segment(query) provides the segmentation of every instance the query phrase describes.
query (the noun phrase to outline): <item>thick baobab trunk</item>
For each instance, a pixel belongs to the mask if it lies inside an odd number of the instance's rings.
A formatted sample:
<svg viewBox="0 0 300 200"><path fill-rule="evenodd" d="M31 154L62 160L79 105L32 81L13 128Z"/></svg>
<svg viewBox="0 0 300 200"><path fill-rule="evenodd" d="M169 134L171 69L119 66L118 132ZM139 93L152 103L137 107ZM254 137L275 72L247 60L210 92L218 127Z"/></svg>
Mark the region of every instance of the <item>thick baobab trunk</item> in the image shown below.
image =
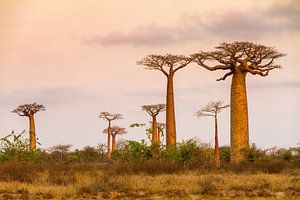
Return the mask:
<svg viewBox="0 0 300 200"><path fill-rule="evenodd" d="M112 135L112 151L113 153L116 149L116 135Z"/></svg>
<svg viewBox="0 0 300 200"><path fill-rule="evenodd" d="M169 74L167 83L166 110L166 141L167 149L173 148L171 147L176 145L176 130L175 117L174 98L173 79L173 74Z"/></svg>
<svg viewBox="0 0 300 200"><path fill-rule="evenodd" d="M245 81L246 73L237 70L233 75L232 79L231 92L231 146L230 161L233 163L237 163L244 159L244 156L242 150L249 147L248 124L248 117L247 98L246 85Z"/></svg>
<svg viewBox="0 0 300 200"><path fill-rule="evenodd" d="M152 143L157 143L157 123L156 116L152 116Z"/></svg>
<svg viewBox="0 0 300 200"><path fill-rule="evenodd" d="M29 125L30 123L29 132L30 148L32 150L36 150L36 140L35 129L34 114L30 114L29 117Z"/></svg>
<svg viewBox="0 0 300 200"><path fill-rule="evenodd" d="M110 143L111 137L111 132L110 134L111 130L110 132L111 127L111 123L109 120L109 125L107 131L108 138L107 139L107 157L109 161L111 156L110 155L110 145L111 141Z"/></svg>
<svg viewBox="0 0 300 200"><path fill-rule="evenodd" d="M216 113L214 119L215 117L215 164L218 168L220 165L220 155L219 148L218 133L218 128L217 119L217 115Z"/></svg>

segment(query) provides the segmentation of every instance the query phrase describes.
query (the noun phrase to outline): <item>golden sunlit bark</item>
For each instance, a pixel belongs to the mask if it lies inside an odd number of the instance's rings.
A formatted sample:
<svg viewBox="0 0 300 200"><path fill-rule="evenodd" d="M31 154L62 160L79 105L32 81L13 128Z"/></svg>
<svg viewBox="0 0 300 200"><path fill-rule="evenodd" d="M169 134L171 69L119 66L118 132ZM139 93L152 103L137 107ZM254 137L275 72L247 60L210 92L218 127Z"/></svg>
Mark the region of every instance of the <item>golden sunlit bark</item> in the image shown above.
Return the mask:
<svg viewBox="0 0 300 200"><path fill-rule="evenodd" d="M173 78L173 74L170 74L168 77L167 82L167 86L166 107L166 141L167 147L168 149L173 148L174 145L175 147L176 141L176 127L175 116L174 97Z"/></svg>
<svg viewBox="0 0 300 200"><path fill-rule="evenodd" d="M36 135L34 117L35 113L39 112L40 111L45 111L45 107L46 106L35 103L31 103L33 104L27 104L19 105L16 109L12 110L12 113L16 113L20 116L25 116L29 118L29 146L31 150L36 150Z"/></svg>
<svg viewBox="0 0 300 200"><path fill-rule="evenodd" d="M102 112L99 114L99 118L101 118L108 121L108 128L104 130L105 131L103 132L108 134L107 139L107 157L109 161L111 157L111 121L115 120L122 119L122 115L120 114L113 114L106 112Z"/></svg>
<svg viewBox="0 0 300 200"><path fill-rule="evenodd" d="M179 70L185 67L193 61L193 58L180 55L173 55L169 54L163 55L152 54L147 56L141 60L137 62L137 64L146 66L146 69L153 70L157 70L163 73L167 77L167 81L166 108L166 145L168 150L172 149L176 144L176 133L175 112L174 97L173 78L175 73Z"/></svg>
<svg viewBox="0 0 300 200"><path fill-rule="evenodd" d="M35 114L31 113L29 115L29 122L30 126L29 131L30 149L32 150L36 150L36 141L35 128L34 115Z"/></svg>
<svg viewBox="0 0 300 200"><path fill-rule="evenodd" d="M161 134L159 128L157 130L157 143L160 147L161 141Z"/></svg>
<svg viewBox="0 0 300 200"><path fill-rule="evenodd" d="M154 114L152 117L152 141L153 143L157 143L158 139L157 128L157 122L156 117Z"/></svg>
<svg viewBox="0 0 300 200"><path fill-rule="evenodd" d="M214 160L215 166L219 167L220 165L220 156L219 149L218 132L218 121L217 123L218 117L218 113L219 113L224 109L230 106L228 105L224 105L222 101L216 101L214 102L212 101L203 108L196 113L196 116L201 117L205 116L209 116L214 117L215 131L215 139Z"/></svg>
<svg viewBox="0 0 300 200"><path fill-rule="evenodd" d="M215 164L218 168L220 165L220 159L219 146L218 135L218 131L217 116L217 112L214 117L215 119L215 151L214 149L215 153L215 157L214 162L215 160Z"/></svg>
<svg viewBox="0 0 300 200"><path fill-rule="evenodd" d="M107 158L110 159L111 157L111 152L113 152L117 150L116 140L116 136L121 134L125 134L127 129L119 127L115 125L113 126L111 126L111 122L110 122L113 118L107 121L109 121L109 125L108 128L104 129L103 132L104 133L109 135L108 138L108 142L107 147L108 145L107 154ZM112 147L110 151L110 148L110 144L112 144ZM121 118L121 116L119 115L120 118L117 119L122 119ZM110 142L111 139L109 138L112 138L112 142ZM105 116L108 118L108 115ZM116 119L118 118L114 118Z"/></svg>
<svg viewBox="0 0 300 200"><path fill-rule="evenodd" d="M216 81L225 80L227 77L232 76L231 93L231 154L230 161L233 163L237 163L245 159L245 155L243 154L243 150L246 150L249 146L248 114L247 100L246 85L245 80L246 74L258 75L263 77L268 76L270 71L281 68L281 66L273 63L275 59L285 56L285 54L279 53L275 48L249 42L243 42L223 43L216 47L216 50L211 52L200 52L192 55L192 57L196 63L210 71L221 70L227 70L227 72L220 78ZM209 65L204 62L212 62Z"/></svg>
<svg viewBox="0 0 300 200"><path fill-rule="evenodd" d="M230 159L232 163L237 163L244 159L244 156L242 152L243 149L247 149L249 147L248 124L248 117L247 96L245 78L246 74L238 70L233 74L231 88L231 148Z"/></svg>
<svg viewBox="0 0 300 200"><path fill-rule="evenodd" d="M112 151L113 153L116 149L116 135L112 135Z"/></svg>
<svg viewBox="0 0 300 200"><path fill-rule="evenodd" d="M111 128L111 122L109 119L109 124L107 130L107 136L108 134L107 143L107 157L109 161L111 157L111 148L110 150L111 146L110 147L111 142L110 139L111 141L111 130L110 132Z"/></svg>
<svg viewBox="0 0 300 200"><path fill-rule="evenodd" d="M157 128L158 130L157 121L157 116L160 112L165 111L166 107L166 105L164 104L158 104L154 105L143 105L142 108L145 111L152 117L152 136L151 140L153 144L157 143Z"/></svg>

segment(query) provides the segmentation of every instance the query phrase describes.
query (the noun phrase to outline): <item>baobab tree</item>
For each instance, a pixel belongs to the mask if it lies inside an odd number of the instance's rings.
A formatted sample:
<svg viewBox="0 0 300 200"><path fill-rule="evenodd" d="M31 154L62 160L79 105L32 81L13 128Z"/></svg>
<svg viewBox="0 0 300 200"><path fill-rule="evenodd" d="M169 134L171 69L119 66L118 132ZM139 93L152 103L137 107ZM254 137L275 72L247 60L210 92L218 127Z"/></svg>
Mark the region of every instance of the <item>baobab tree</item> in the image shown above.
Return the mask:
<svg viewBox="0 0 300 200"><path fill-rule="evenodd" d="M214 117L215 129L215 157L214 162L215 160L215 164L218 168L220 165L220 154L219 150L218 131L218 121L217 123L218 117L218 113L219 113L224 109L230 106L228 105L223 105L225 104L221 101L216 101L214 102L212 101L203 108L198 111L197 110L196 116L200 118L201 117L205 116L209 116Z"/></svg>
<svg viewBox="0 0 300 200"><path fill-rule="evenodd" d="M143 58L136 63L139 65L144 65L146 69L151 70L156 70L162 72L166 76L167 80L167 84L166 107L166 139L167 149L176 144L176 130L175 113L174 96L173 79L176 72L181 69L185 67L192 62L192 58L181 55L173 55L169 54L163 55L159 55L153 54L155 55L149 55Z"/></svg>
<svg viewBox="0 0 300 200"><path fill-rule="evenodd" d="M221 70L227 70L228 72L222 77L216 80L218 81L223 80L232 75L231 92L231 103L230 101L231 109L231 162L235 163L244 159L245 155L243 155L242 150L250 148L249 147L248 112L246 86L246 74L259 75L263 77L268 75L271 70L280 68L280 65L274 64L274 60L285 55L280 53L273 47L269 47L249 42L236 42L232 43L222 43L216 47L216 50L211 52L201 52L191 55L196 63L210 71Z"/></svg>
<svg viewBox="0 0 300 200"><path fill-rule="evenodd" d="M108 134L107 143L107 157L110 161L110 156L111 150L110 152L111 145L110 147L111 141L111 121L116 120L123 119L121 114L112 114L108 112L102 112L98 115L100 116L98 117L108 121L107 136Z"/></svg>
<svg viewBox="0 0 300 200"><path fill-rule="evenodd" d="M40 104L34 103L30 104L27 104L19 105L16 109L12 110L12 113L16 113L20 116L25 116L29 118L29 141L30 149L32 150L36 150L36 139L35 122L34 117L35 113L39 112L40 111L45 111L45 106Z"/></svg>
<svg viewBox="0 0 300 200"><path fill-rule="evenodd" d="M116 136L119 135L127 133L126 129L124 128L122 128L118 126L112 126L110 130L110 133L112 137L112 151L113 153L116 149ZM103 133L107 133L108 135L108 128L107 128L103 130Z"/></svg>
<svg viewBox="0 0 300 200"><path fill-rule="evenodd" d="M154 105L143 105L142 108L145 111L152 117L152 143L156 143L158 142L158 138L157 121L157 116L160 112L165 111L166 107L166 105L164 104L158 104Z"/></svg>
<svg viewBox="0 0 300 200"><path fill-rule="evenodd" d="M157 142L159 146L161 143L161 138L163 131L164 130L166 125L164 124L166 123L161 123L157 122Z"/></svg>

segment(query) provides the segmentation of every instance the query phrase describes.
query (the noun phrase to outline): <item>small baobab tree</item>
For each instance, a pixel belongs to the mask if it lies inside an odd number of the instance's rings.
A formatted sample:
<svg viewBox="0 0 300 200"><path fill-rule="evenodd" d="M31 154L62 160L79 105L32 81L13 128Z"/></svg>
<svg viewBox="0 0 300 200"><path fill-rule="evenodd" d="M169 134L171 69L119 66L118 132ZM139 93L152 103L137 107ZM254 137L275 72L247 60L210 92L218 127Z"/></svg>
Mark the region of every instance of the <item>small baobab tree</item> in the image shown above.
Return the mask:
<svg viewBox="0 0 300 200"><path fill-rule="evenodd" d="M152 143L156 143L158 142L158 138L157 121L157 116L160 112L165 111L166 107L166 105L164 104L158 104L154 105L143 105L142 108L145 111L152 117Z"/></svg>
<svg viewBox="0 0 300 200"><path fill-rule="evenodd" d="M201 52L191 55L196 63L210 71L221 70L227 70L228 72L222 77L216 80L218 81L223 80L232 75L231 92L231 103L230 101L231 109L231 162L235 163L243 160L245 156L242 150L249 148L248 112L247 102L246 81L246 74L259 75L263 77L268 75L271 70L280 68L280 65L274 64L274 60L285 55L280 53L273 47L269 47L249 42L235 42L231 43L222 43L216 47L216 50L211 52Z"/></svg>
<svg viewBox="0 0 300 200"><path fill-rule="evenodd" d="M223 105L225 104L221 101L216 101L214 102L212 101L203 108L198 111L197 110L196 116L200 118L201 117L205 116L209 116L214 117L215 129L215 160L214 158L215 164L216 166L220 166L220 154L219 150L218 131L218 113L219 113L224 109L230 106L228 105Z"/></svg>
<svg viewBox="0 0 300 200"><path fill-rule="evenodd" d="M167 84L166 107L166 139L167 149L176 144L176 128L175 115L174 94L173 81L175 73L179 70L185 67L192 62L192 58L181 55L170 55L172 54L160 55L153 54L145 57L138 61L137 64L146 66L145 68L149 70L156 70L162 72L166 76L167 80Z"/></svg>
<svg viewBox="0 0 300 200"><path fill-rule="evenodd" d="M157 122L157 142L159 146L161 143L161 138L163 133L163 129L164 130L166 125L164 124L166 123L161 123Z"/></svg>
<svg viewBox="0 0 300 200"><path fill-rule="evenodd" d="M29 137L30 149L32 150L36 150L36 139L35 122L34 117L35 113L39 112L40 111L45 111L45 106L40 104L34 103L30 104L27 104L19 105L16 109L12 110L12 113L16 113L20 116L25 116L29 118Z"/></svg>
<svg viewBox="0 0 300 200"><path fill-rule="evenodd" d="M110 147L111 141L111 123L112 121L122 119L122 115L120 114L112 114L108 112L102 112L98 115L100 116L98 117L108 121L107 136L108 134L107 143L107 157L110 161L111 145Z"/></svg>
<svg viewBox="0 0 300 200"><path fill-rule="evenodd" d="M110 130L110 133L112 137L112 151L113 153L116 149L116 136L119 135L127 133L126 129L124 128L122 128L118 126L112 126ZM108 135L108 128L107 128L103 130L103 133L107 133Z"/></svg>

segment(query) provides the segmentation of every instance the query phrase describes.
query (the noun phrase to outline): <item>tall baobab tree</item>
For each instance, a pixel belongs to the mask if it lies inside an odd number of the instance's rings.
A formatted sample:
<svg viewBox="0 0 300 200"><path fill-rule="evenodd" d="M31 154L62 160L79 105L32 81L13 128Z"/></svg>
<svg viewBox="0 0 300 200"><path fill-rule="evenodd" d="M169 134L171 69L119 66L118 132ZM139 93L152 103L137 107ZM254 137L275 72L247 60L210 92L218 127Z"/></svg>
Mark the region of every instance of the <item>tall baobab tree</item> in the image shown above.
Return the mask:
<svg viewBox="0 0 300 200"><path fill-rule="evenodd" d="M215 160L214 158L215 164L216 166L220 166L220 154L219 149L218 132L218 121L217 123L218 117L218 113L219 113L224 109L230 106L228 105L223 105L225 104L221 101L216 101L214 102L212 101L203 108L199 110L196 114L197 117L209 116L214 117L215 129Z"/></svg>
<svg viewBox="0 0 300 200"><path fill-rule="evenodd" d="M108 112L102 112L99 114L99 118L101 118L108 121L107 136L108 134L107 143L107 157L110 161L110 154L111 152L110 150L111 146L110 148L111 140L111 121L116 120L122 119L122 115L120 114L112 114Z"/></svg>
<svg viewBox="0 0 300 200"><path fill-rule="evenodd" d="M163 132L163 131L165 128L165 123L157 123L157 142L159 146L161 143L161 136Z"/></svg>
<svg viewBox="0 0 300 200"><path fill-rule="evenodd" d="M166 143L168 149L176 144L176 133L175 112L174 97L173 80L175 73L179 70L187 66L192 60L192 58L181 55L173 55L169 54L163 55L159 55L153 54L155 55L149 55L143 58L136 63L139 65L144 65L146 69L151 70L157 70L161 72L166 76L167 80L167 84L166 107L166 137L167 141Z"/></svg>
<svg viewBox="0 0 300 200"><path fill-rule="evenodd" d="M125 128L122 128L118 126L112 126L110 130L110 133L112 137L112 151L113 153L116 149L116 136L119 135L127 133L127 132ZM103 133L108 133L108 128L107 128L103 130Z"/></svg>
<svg viewBox="0 0 300 200"><path fill-rule="evenodd" d="M164 104L158 104L154 105L143 105L142 108L145 111L152 117L152 143L157 143L158 141L158 137L157 124L157 120L156 118L158 114L166 109L166 105Z"/></svg>
<svg viewBox="0 0 300 200"><path fill-rule="evenodd" d="M280 65L274 64L274 60L285 55L280 53L273 47L269 47L249 42L234 42L232 43L222 43L216 47L216 50L211 52L200 52L193 55L194 61L201 66L211 71L220 70L227 70L228 72L222 77L216 80L218 81L223 80L232 75L231 92L231 103L230 101L231 109L231 162L235 163L244 159L244 156L241 150L249 148L248 112L246 86L246 74L259 75L263 77L268 75L271 70L280 68Z"/></svg>
<svg viewBox="0 0 300 200"><path fill-rule="evenodd" d="M39 112L40 111L45 111L45 106L40 104L34 103L30 104L27 104L19 105L16 109L12 110L12 113L16 113L20 116L25 116L29 118L29 135L30 149L32 150L36 150L36 139L35 122L34 117L35 113Z"/></svg>

